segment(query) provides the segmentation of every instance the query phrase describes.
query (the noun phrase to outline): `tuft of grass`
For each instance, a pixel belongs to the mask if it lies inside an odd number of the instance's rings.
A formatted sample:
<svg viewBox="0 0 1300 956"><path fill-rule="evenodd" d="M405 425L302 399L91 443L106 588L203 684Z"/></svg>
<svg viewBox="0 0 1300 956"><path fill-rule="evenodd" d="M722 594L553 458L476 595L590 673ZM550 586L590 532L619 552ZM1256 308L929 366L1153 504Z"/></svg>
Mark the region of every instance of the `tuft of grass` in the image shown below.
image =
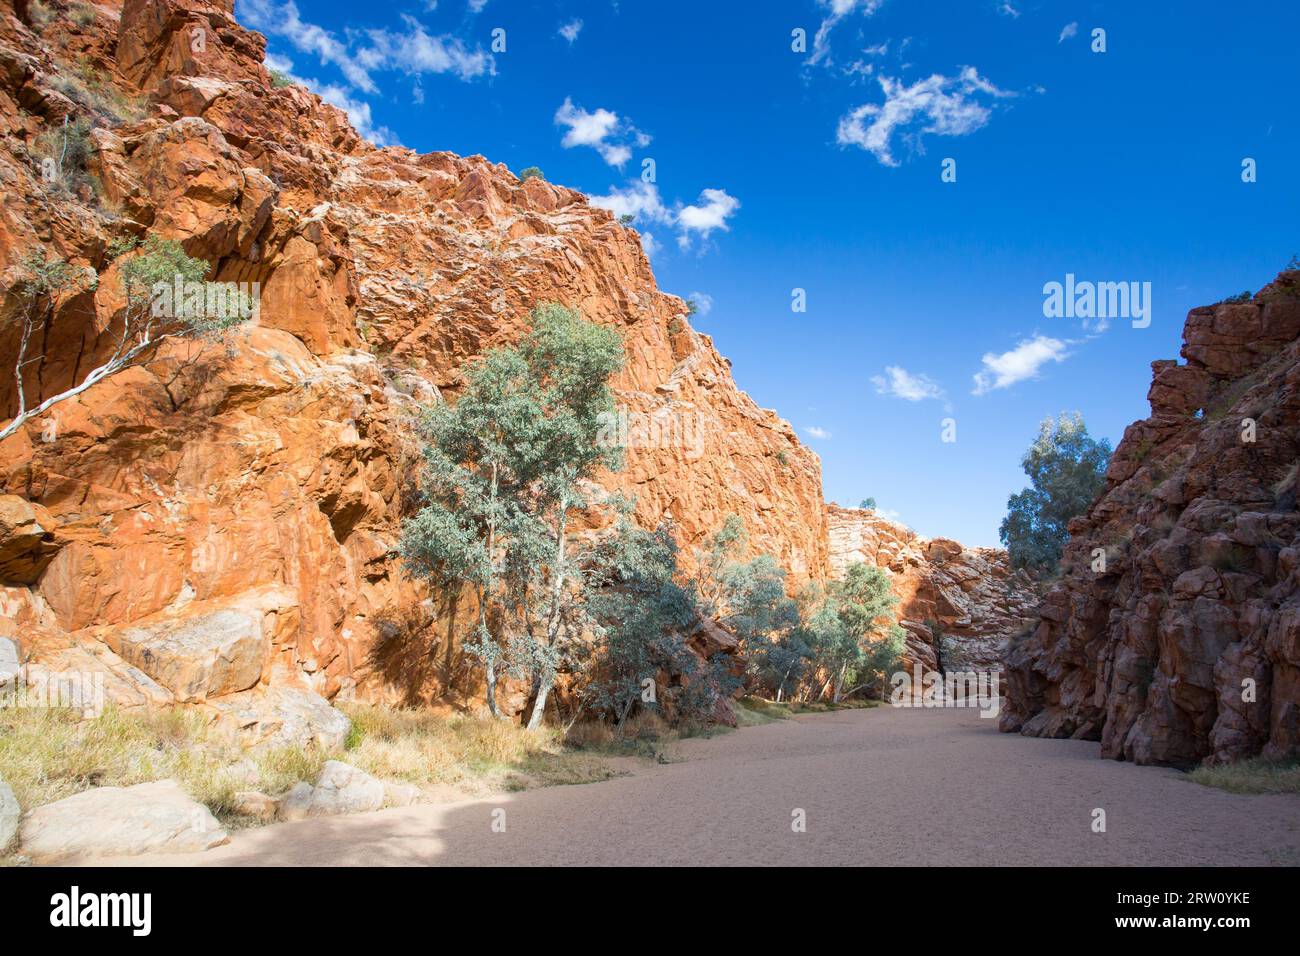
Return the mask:
<svg viewBox="0 0 1300 956"><path fill-rule="evenodd" d="M1300 794L1300 760L1272 761L1257 757L1231 764L1198 767L1188 775L1193 782L1238 794L1262 794L1285 793Z"/></svg>

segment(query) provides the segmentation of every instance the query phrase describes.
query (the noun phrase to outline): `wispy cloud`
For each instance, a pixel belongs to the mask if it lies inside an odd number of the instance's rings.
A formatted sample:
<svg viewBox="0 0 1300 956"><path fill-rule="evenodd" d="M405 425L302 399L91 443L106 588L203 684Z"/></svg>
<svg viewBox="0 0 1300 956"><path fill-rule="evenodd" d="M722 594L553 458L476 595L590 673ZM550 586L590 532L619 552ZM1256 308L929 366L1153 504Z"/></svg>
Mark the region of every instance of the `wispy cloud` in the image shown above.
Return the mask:
<svg viewBox="0 0 1300 956"><path fill-rule="evenodd" d="M706 293L696 291L692 291L687 295L687 300L695 303L696 309L696 314L701 317L708 315L711 311L714 301L712 296Z"/></svg>
<svg viewBox="0 0 1300 956"><path fill-rule="evenodd" d="M823 440L828 440L832 438L831 433L825 429L818 426L805 426L804 431L812 438Z"/></svg>
<svg viewBox="0 0 1300 956"><path fill-rule="evenodd" d="M575 19L561 26L557 31L558 35L562 37L571 45L576 41L583 26L583 20L576 18Z"/></svg>
<svg viewBox="0 0 1300 956"><path fill-rule="evenodd" d="M628 215L642 221L672 226L678 230L677 243L681 249L690 249L695 239L706 240L714 230L728 231L728 221L740 208L740 201L721 188L707 188L701 191L699 198L695 204L683 205L680 201L671 206L664 202L656 184L636 180L621 188L614 188L606 195L588 197L591 205L609 210L617 217Z"/></svg>
<svg viewBox="0 0 1300 956"><path fill-rule="evenodd" d="M645 147L652 139L629 122L610 110L599 108L591 112L574 105L571 98L567 97L554 116L555 124L566 127L567 131L561 141L563 148L586 146L596 149L607 164L621 168L632 156L632 146Z"/></svg>
<svg viewBox="0 0 1300 956"><path fill-rule="evenodd" d="M379 89L371 78L369 70L354 57L345 43L336 38L334 34L317 25L302 20L298 7L292 0L277 4L272 0L239 0L238 14L241 21L265 34L283 37L298 51L316 56L322 65L334 65L351 85L367 93L375 93Z"/></svg>
<svg viewBox="0 0 1300 956"><path fill-rule="evenodd" d="M1008 0L1003 0L999 4L998 11L1001 15L1008 16L1014 19L1018 19L1020 15L1020 11Z"/></svg>
<svg viewBox="0 0 1300 956"><path fill-rule="evenodd" d="M935 74L907 86L900 80L883 76L878 79L885 102L863 104L842 117L837 128L837 142L843 146L856 146L873 154L885 166L896 166L900 164L893 154L892 143L896 131L910 137L919 145L922 134L953 136L967 135L985 126L991 114L993 103L1017 94L999 88L980 75L974 67L966 66L954 77Z"/></svg>
<svg viewBox="0 0 1300 956"><path fill-rule="evenodd" d="M982 395L993 390L1006 388L1025 380L1036 378L1041 368L1049 362L1060 362L1069 356L1069 342L1041 335L1037 335L1031 339L1022 341L1015 348L1003 353L986 353L982 358L983 369L973 376L974 384L973 394Z"/></svg>
<svg viewBox="0 0 1300 956"><path fill-rule="evenodd" d="M1070 22L1061 29L1058 39L1058 45L1066 40L1075 36L1078 32L1078 22Z"/></svg>
<svg viewBox="0 0 1300 956"><path fill-rule="evenodd" d="M370 105L358 97L357 92L372 95L380 91L373 75L384 72L400 72L417 78L411 94L415 103L423 102L423 90L418 81L422 74L452 74L465 81L494 73L493 56L450 35L431 35L413 15L402 14L402 30L377 29L349 32L346 41L323 27L304 20L295 0L237 0L239 20L264 33L284 40L294 49L338 70L345 83L293 76L294 80L314 90L325 100L345 111L360 134L380 145L397 142L391 131L373 122ZM268 55L267 64L289 64L287 58ZM291 65L274 67L291 74Z"/></svg>
<svg viewBox="0 0 1300 956"><path fill-rule="evenodd" d="M401 18L406 29L400 33L380 28L366 32L371 43L356 54L356 60L369 70L399 70L408 74L434 74L451 73L463 80L470 80L494 72L494 59L480 48L469 49L460 39L446 35L432 35L412 16L403 13Z"/></svg>
<svg viewBox="0 0 1300 956"><path fill-rule="evenodd" d="M878 394L887 395L914 402L930 399L943 399L945 392L939 385L923 373L912 373L899 366L887 366L884 375L873 376L871 380L875 386Z"/></svg>
<svg viewBox="0 0 1300 956"><path fill-rule="evenodd" d="M856 12L869 16L878 11L885 0L818 0L819 5L826 13L814 37L813 50L807 62L809 65L830 64L831 58L830 36L835 27L846 17Z"/></svg>

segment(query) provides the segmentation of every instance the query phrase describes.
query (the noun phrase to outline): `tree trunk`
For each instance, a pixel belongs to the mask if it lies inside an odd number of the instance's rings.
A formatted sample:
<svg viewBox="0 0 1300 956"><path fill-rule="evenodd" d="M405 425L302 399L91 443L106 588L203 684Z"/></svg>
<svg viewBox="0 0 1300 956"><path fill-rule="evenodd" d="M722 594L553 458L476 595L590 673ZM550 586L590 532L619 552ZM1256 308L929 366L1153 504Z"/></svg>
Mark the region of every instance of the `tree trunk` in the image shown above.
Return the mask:
<svg viewBox="0 0 1300 956"><path fill-rule="evenodd" d="M535 701L526 728L533 731L541 725L551 684L551 680L541 680L539 685Z"/></svg>
<svg viewBox="0 0 1300 956"><path fill-rule="evenodd" d="M845 663L840 669L835 679L834 691L832 701L835 704L840 703L844 677L847 666Z"/></svg>
<svg viewBox="0 0 1300 956"><path fill-rule="evenodd" d="M499 712L496 697L496 685L497 681L494 661L489 658L486 662L486 698L489 711L492 717L502 719L503 715Z"/></svg>

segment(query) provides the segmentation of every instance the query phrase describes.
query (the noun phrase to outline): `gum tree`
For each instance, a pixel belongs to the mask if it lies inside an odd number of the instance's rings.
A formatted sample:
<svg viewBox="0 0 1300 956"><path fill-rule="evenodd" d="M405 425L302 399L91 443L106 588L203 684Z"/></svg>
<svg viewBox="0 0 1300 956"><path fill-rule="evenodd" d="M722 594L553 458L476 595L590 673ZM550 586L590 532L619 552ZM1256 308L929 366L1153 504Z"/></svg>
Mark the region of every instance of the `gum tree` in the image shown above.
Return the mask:
<svg viewBox="0 0 1300 956"><path fill-rule="evenodd" d="M497 717L496 686L502 671L530 678L534 698L527 727L540 726L556 675L580 653L582 635L594 624L587 555L568 539L572 518L590 505L583 484L603 468L620 468L623 448L600 441L601 427L614 408L608 380L624 364L622 345L617 332L583 321L577 313L553 304L534 310L530 334L517 346L493 350L469 367L463 392L454 405L430 406L422 417L424 506L404 524L400 549L408 566L438 587L469 587L479 604L476 625L465 648L485 666L488 710Z"/></svg>
<svg viewBox="0 0 1300 956"><path fill-rule="evenodd" d="M18 406L15 416L0 429L0 441L12 435L28 421L45 413L53 406L89 390L100 381L126 369L144 363L164 339L218 335L241 321L248 310L241 307L222 314L210 314L202 307L175 303L163 309L155 295L156 288L199 288L201 298L207 266L205 261L187 256L178 242L151 236L137 249L133 241L116 245L111 251L121 258L118 273L125 299L121 312L105 335L112 335L113 351L105 361L88 372L79 382L31 407L26 404L26 378L29 366L41 363L44 354L31 354L32 342L52 320L58 299L95 288L97 276L35 251L22 260L16 285L19 307L10 321L18 325L18 348L13 370Z"/></svg>
<svg viewBox="0 0 1300 956"><path fill-rule="evenodd" d="M1111 455L1110 441L1091 439L1081 414L1061 414L1055 422L1049 417L1040 424L1039 434L1020 462L1032 485L1009 498L1007 515L999 526L1000 539L1007 548L1013 567L1049 573L1059 563L1068 534L1067 528L1070 519L1085 513L1105 485L1105 474Z"/></svg>

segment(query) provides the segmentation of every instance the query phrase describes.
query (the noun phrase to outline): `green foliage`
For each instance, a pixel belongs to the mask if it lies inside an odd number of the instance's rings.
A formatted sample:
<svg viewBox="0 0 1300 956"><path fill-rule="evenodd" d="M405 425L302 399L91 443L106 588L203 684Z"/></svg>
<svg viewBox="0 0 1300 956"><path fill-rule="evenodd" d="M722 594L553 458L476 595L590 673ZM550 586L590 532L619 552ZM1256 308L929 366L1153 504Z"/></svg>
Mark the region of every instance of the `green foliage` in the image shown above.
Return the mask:
<svg viewBox="0 0 1300 956"><path fill-rule="evenodd" d="M475 592L480 611L474 637L465 647L486 665L489 705L495 711L494 687L499 667L531 679L538 696L528 724L537 726L556 673L573 665L583 631L592 626L590 553L574 552L567 537L570 516L588 506L581 486L602 467L621 467L622 449L601 441L602 424L615 409L607 381L623 364L623 350L617 332L583 321L577 313L553 304L534 310L530 335L518 346L494 350L468 368L465 388L455 406L437 405L425 410L422 422L425 506L403 525L400 551L411 570L441 587L469 587Z"/></svg>
<svg viewBox="0 0 1300 956"><path fill-rule="evenodd" d="M1253 301L1254 294L1250 289L1243 292L1229 296L1221 300L1221 304L1247 304Z"/></svg>
<svg viewBox="0 0 1300 956"><path fill-rule="evenodd" d="M877 506L876 499L873 497L867 497L861 501L859 508L863 510L876 510Z"/></svg>
<svg viewBox="0 0 1300 956"><path fill-rule="evenodd" d="M36 138L33 151L34 157L40 165L42 178L47 178L47 170L52 170L53 180L47 180L53 188L67 192L76 192L89 184L87 164L93 148L90 136L91 124L85 119L70 120L66 118L61 125L49 127Z"/></svg>
<svg viewBox="0 0 1300 956"><path fill-rule="evenodd" d="M1054 422L1050 418L1043 421L1037 438L1020 462L1032 485L1009 498L1007 515L1001 524L999 533L1002 543L1007 547L1013 567L1049 572L1057 566L1068 536L1067 527L1071 519L1084 513L1105 485L1105 472L1112 454L1109 440L1092 440L1081 416L1077 412L1072 415L1063 414Z"/></svg>
<svg viewBox="0 0 1300 956"><path fill-rule="evenodd" d="M624 214L619 217L620 224L626 226L631 226L635 221L636 217L632 214Z"/></svg>
<svg viewBox="0 0 1300 956"><path fill-rule="evenodd" d="M540 168L536 166L525 167L520 173L519 177L521 181L527 180L531 178L537 178L545 181L545 176Z"/></svg>
<svg viewBox="0 0 1300 956"><path fill-rule="evenodd" d="M274 69L268 69L272 87L275 88L284 88L294 85L294 80L290 75L282 71Z"/></svg>

